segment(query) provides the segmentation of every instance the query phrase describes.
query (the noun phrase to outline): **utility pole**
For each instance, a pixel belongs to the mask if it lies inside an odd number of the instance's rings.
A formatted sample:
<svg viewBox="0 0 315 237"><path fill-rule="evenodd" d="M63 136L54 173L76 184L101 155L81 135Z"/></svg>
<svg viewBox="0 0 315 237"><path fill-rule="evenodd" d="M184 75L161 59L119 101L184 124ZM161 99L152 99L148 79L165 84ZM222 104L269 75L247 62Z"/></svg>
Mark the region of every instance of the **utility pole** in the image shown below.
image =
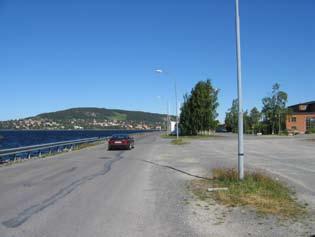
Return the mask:
<svg viewBox="0 0 315 237"><path fill-rule="evenodd" d="M280 135L281 131L281 112L279 109L279 113L278 117L279 115L278 122L278 135Z"/></svg>
<svg viewBox="0 0 315 237"><path fill-rule="evenodd" d="M177 140L179 137L178 122L179 124L178 113L178 105L177 90L177 84L176 79L173 79L174 81L175 96L176 104L176 136ZM159 74L161 74L165 72L161 69L155 69L154 71Z"/></svg>
<svg viewBox="0 0 315 237"><path fill-rule="evenodd" d="M236 45L237 67L237 78L238 100L238 167L239 179L242 180L244 179L244 150L243 119L243 108L242 87L242 83L241 62L241 55L240 34L240 26L239 5L239 0L235 0L235 12L236 34Z"/></svg>
<svg viewBox="0 0 315 237"><path fill-rule="evenodd" d="M179 134L178 125L179 121L178 116L178 105L177 92L177 88L176 79L174 79L175 91L176 107L176 137L177 141L179 138Z"/></svg>
<svg viewBox="0 0 315 237"><path fill-rule="evenodd" d="M167 108L167 112L166 127L166 135L169 135L169 103L167 99L167 105L166 103Z"/></svg>

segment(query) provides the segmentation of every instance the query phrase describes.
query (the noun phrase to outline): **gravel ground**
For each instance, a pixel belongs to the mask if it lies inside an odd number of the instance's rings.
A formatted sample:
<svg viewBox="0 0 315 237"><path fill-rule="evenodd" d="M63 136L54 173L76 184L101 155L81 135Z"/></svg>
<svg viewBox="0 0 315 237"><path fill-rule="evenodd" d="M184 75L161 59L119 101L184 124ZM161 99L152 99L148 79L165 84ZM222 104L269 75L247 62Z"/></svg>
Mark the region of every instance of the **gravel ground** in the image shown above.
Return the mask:
<svg viewBox="0 0 315 237"><path fill-rule="evenodd" d="M247 136L245 141L246 157L246 169L258 169L267 172L286 183L293 189L296 190L299 202L309 204L309 213L306 218L297 220L279 220L274 217L257 215L255 211L248 208L227 208L219 205L214 202L210 204L199 200L195 196L190 196L185 200L187 206L185 214L191 227L200 236L310 236L315 233L315 182L313 181L315 176L315 153L313 137L309 136L287 137L278 137L274 136L266 137ZM169 144L169 141L164 140L166 146L160 156L158 163L164 165L171 166L194 175L203 176L210 176L212 168L219 167L237 167L237 136L230 134L223 134L208 140L190 140L189 144L178 146ZM189 182L193 177L178 173L177 178L179 183Z"/></svg>

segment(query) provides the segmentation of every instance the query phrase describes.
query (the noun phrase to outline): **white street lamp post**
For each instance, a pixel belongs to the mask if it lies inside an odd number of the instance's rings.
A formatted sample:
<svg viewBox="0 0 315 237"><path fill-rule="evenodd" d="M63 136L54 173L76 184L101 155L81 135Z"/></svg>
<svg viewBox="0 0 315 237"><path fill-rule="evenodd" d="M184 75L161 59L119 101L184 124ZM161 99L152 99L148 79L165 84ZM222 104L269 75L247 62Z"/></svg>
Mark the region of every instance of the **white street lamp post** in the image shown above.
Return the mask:
<svg viewBox="0 0 315 237"><path fill-rule="evenodd" d="M239 5L239 0L235 0L235 10L236 32L236 40L237 72L237 77L238 99L238 167L239 179L242 180L244 179L244 145L243 126L243 109L242 88L242 84L241 63L241 56L240 35L240 26Z"/></svg>
<svg viewBox="0 0 315 237"><path fill-rule="evenodd" d="M174 81L175 96L176 102L176 137L178 140L179 136L179 132L178 125L179 121L178 116L178 106L177 91L177 84L175 79L173 79ZM159 74L163 73L165 72L161 69L156 69L155 72Z"/></svg>
<svg viewBox="0 0 315 237"><path fill-rule="evenodd" d="M178 126L179 122L178 113L178 104L177 93L177 89L176 80L174 79L175 92L176 106L176 139L179 139L179 133Z"/></svg>

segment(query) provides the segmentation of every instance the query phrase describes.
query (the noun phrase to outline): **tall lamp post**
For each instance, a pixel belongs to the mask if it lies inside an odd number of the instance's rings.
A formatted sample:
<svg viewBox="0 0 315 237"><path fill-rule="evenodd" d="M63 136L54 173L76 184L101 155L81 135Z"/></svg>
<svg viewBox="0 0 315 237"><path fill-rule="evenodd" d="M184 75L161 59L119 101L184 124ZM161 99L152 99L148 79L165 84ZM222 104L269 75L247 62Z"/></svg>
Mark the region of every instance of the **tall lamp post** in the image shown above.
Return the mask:
<svg viewBox="0 0 315 237"><path fill-rule="evenodd" d="M175 95L176 103L176 139L180 138L179 137L179 132L178 125L179 121L178 116L178 106L177 91L177 86L176 79L173 78L174 82ZM155 72L159 74L161 74L165 72L161 69L155 69Z"/></svg>
<svg viewBox="0 0 315 237"><path fill-rule="evenodd" d="M242 84L241 63L241 56L240 35L240 26L239 5L239 0L235 0L235 11L236 33L236 45L237 67L237 78L238 100L238 167L239 179L242 180L244 179L244 145L243 126L243 107L242 88Z"/></svg>
<svg viewBox="0 0 315 237"><path fill-rule="evenodd" d="M165 129L166 135L168 135L169 129L168 127L170 126L168 126L169 122L169 102L167 98L166 99L166 118L165 122L166 120ZM162 97L161 96L157 96L158 99L160 100Z"/></svg>

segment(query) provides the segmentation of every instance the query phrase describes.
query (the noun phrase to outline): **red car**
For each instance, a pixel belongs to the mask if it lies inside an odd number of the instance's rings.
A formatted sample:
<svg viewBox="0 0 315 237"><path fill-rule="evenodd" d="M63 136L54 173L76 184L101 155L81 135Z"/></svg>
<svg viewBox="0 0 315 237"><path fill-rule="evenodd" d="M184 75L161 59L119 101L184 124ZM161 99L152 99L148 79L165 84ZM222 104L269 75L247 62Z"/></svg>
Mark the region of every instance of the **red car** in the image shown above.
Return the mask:
<svg viewBox="0 0 315 237"><path fill-rule="evenodd" d="M133 138L126 134L115 134L109 139L108 144L108 150L119 149L127 149L132 150L130 149L134 148L134 138Z"/></svg>

